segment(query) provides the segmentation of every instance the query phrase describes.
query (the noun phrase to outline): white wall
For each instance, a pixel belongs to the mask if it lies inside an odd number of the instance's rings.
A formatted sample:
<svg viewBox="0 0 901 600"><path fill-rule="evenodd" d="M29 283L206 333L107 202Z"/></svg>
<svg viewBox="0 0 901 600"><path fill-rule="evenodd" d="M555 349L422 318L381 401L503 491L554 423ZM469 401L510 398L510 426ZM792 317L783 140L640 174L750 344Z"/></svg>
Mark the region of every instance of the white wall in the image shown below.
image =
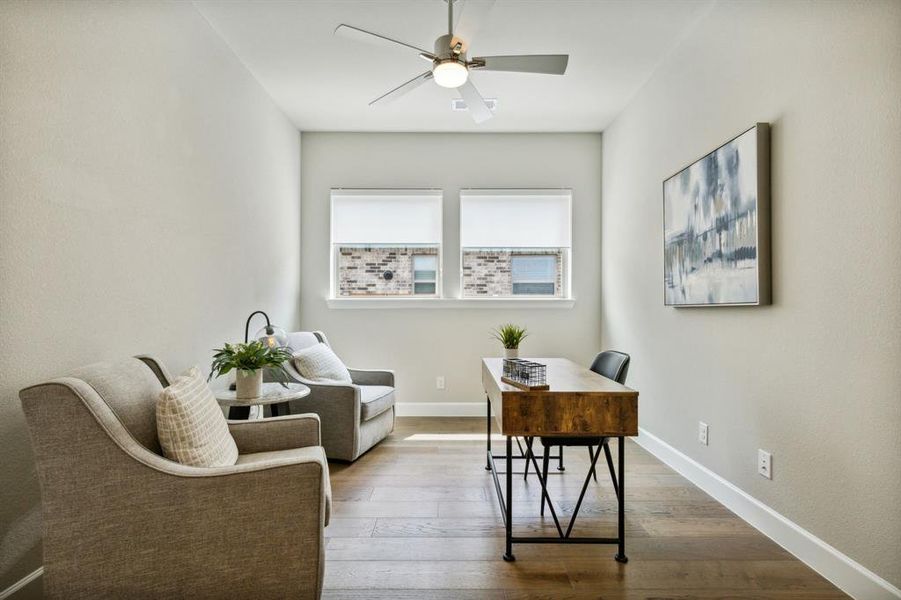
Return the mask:
<svg viewBox="0 0 901 600"><path fill-rule="evenodd" d="M641 391L640 425L896 585L901 585L901 306L901 2L720 2L667 60L604 135L603 237L603 342L632 353L630 383ZM672 309L662 306L662 180L757 121L772 123L773 306L757 308ZM774 452L774 478L771 482L755 474L758 447ZM697 420L710 423L710 447L697 443Z"/></svg>
<svg viewBox="0 0 901 600"><path fill-rule="evenodd" d="M296 324L299 283L299 134L189 2L5 2L0 3L0 263L0 523L0 591L40 565L39 497L29 441L16 391L89 362L145 352L156 353L176 372L196 363L207 369L214 345L243 335L243 320L255 308L264 308L281 323Z"/></svg>
<svg viewBox="0 0 901 600"><path fill-rule="evenodd" d="M304 133L302 141L302 272L301 321L304 328L324 330L337 353L351 366L392 368L397 371L398 401L420 403L451 402L485 402L480 383L480 356L500 356L500 346L490 338L490 329L510 320L527 327L531 333L521 349L525 354L563 356L587 363L600 348L600 285L599 258L601 135L597 134L416 134ZM335 187L389 188L406 187L435 187L444 189L444 295L454 298L459 292L459 189L465 187L571 187L573 191L573 282L574 308L545 309L526 308L354 309L330 309L325 302L329 292L329 189ZM447 390L436 390L435 377L446 376Z"/></svg>

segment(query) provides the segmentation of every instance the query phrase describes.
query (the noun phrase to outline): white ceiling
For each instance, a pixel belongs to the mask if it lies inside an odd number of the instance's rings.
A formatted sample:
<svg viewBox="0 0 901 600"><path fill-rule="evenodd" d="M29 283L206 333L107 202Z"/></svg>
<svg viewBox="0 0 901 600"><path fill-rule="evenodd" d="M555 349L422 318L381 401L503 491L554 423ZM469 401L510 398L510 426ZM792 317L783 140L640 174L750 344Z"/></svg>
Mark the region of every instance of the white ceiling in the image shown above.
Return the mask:
<svg viewBox="0 0 901 600"><path fill-rule="evenodd" d="M616 116L713 0L498 0L471 46L469 55L570 53L568 72L563 76L476 71L472 79L485 98L498 98L498 109L493 119L477 126L466 112L451 112L450 100L456 93L429 82L389 105L370 108L368 102L427 69L428 65L411 50L360 43L332 35L337 24L347 23L431 50L436 37L446 32L446 3L442 0L195 0L196 6L301 131L602 131Z"/></svg>

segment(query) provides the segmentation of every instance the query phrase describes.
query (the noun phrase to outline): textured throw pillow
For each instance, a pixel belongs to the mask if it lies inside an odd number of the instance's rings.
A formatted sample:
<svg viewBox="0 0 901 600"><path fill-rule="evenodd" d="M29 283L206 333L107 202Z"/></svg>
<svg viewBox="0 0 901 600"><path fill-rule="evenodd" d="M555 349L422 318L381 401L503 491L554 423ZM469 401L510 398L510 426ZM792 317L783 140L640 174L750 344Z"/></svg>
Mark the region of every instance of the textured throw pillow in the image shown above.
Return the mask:
<svg viewBox="0 0 901 600"><path fill-rule="evenodd" d="M323 343L319 343L295 352L293 357L295 366L298 371L303 377L312 381L348 383L352 383L351 375L346 367L329 346Z"/></svg>
<svg viewBox="0 0 901 600"><path fill-rule="evenodd" d="M185 374L176 378L171 385L161 392L156 409L157 424L159 441L166 457L185 465L208 467L234 465L238 457L237 447L228 429L227 422L212 392L197 367L193 367Z"/></svg>

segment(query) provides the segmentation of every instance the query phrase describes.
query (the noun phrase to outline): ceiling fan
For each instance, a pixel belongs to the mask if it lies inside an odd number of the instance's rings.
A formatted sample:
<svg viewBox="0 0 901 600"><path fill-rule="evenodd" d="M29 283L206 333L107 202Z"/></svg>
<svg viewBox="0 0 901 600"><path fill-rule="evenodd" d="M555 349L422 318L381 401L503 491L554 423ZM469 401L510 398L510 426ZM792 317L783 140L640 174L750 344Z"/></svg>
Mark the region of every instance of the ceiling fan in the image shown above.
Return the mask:
<svg viewBox="0 0 901 600"><path fill-rule="evenodd" d="M431 68L370 102L370 106L394 100L430 80L442 87L456 89L476 123L481 123L492 117L492 112L470 78L470 71L501 71L563 75L567 67L569 56L564 54L554 55L508 55L467 58L467 51L478 26L482 22L494 4L494 0L479 2L459 0L445 0L448 5L448 33L437 38L432 51L348 24L339 24L334 34L361 41L403 46L418 53L421 58L431 62ZM454 4L463 5L456 23L454 16Z"/></svg>

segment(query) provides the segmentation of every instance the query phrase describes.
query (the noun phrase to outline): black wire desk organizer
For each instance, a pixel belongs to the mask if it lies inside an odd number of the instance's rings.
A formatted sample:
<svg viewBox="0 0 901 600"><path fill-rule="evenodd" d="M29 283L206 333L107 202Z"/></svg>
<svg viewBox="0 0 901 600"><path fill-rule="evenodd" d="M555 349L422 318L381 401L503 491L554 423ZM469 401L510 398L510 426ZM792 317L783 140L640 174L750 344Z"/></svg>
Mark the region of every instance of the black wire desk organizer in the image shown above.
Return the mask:
<svg viewBox="0 0 901 600"><path fill-rule="evenodd" d="M549 386L547 382L547 367L545 364L518 358L504 358L502 368L502 375L501 380L506 383L527 391L542 390L549 390Z"/></svg>

